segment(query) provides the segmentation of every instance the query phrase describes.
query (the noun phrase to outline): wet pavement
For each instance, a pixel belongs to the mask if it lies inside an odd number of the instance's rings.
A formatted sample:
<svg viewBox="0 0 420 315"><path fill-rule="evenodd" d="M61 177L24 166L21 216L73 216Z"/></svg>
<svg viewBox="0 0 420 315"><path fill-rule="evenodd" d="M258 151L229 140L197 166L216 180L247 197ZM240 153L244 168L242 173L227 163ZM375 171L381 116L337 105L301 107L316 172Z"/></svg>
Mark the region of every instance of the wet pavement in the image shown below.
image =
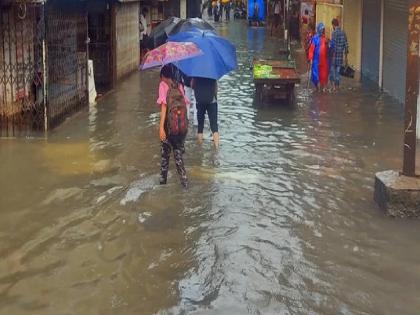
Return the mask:
<svg viewBox="0 0 420 315"><path fill-rule="evenodd" d="M87 111L78 114L49 134L48 139L31 138L2 140L0 148L0 190L0 314L368 314L417 314L420 307L420 222L387 218L372 202L374 173L381 170L399 168L401 164L402 111L400 106L374 89L349 81L339 94L317 94L307 90L304 82L297 88L296 105L292 107L279 104L256 106L253 100L253 86L250 65L253 56L275 56L280 41L257 28L248 28L240 21L218 26L220 32L237 44L239 62L239 70L221 79L219 92L221 144L220 152L213 151L208 131L203 146L196 144L192 130L186 144L186 163L191 185L187 192L181 189L172 163L168 186L158 186L159 158L158 124L159 114L154 103L158 80L156 71L136 73Z"/></svg>

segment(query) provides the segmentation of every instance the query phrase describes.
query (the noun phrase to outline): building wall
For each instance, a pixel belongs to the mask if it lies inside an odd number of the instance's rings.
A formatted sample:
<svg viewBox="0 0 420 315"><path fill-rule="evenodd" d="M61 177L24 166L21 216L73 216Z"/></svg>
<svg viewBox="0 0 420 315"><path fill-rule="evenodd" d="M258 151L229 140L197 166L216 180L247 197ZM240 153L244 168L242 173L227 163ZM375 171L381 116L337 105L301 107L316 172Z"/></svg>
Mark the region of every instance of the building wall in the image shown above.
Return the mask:
<svg viewBox="0 0 420 315"><path fill-rule="evenodd" d="M362 40L362 0L344 0L343 19L343 28L347 34L350 50L348 57L349 64L353 66L356 70L361 71L361 62Z"/></svg>
<svg viewBox="0 0 420 315"><path fill-rule="evenodd" d="M114 33L115 61L115 79L118 80L137 69L139 62L139 24L138 19L139 3L136 2L132 3L117 4L115 7L114 20L114 25L115 29Z"/></svg>
<svg viewBox="0 0 420 315"><path fill-rule="evenodd" d="M320 23L320 22L324 23L324 24L326 28L326 34L327 38L331 38L332 30L332 26L331 22L333 18L338 18L341 22L342 18L342 13L343 9L342 5L327 3L323 3L321 2L316 4L316 24Z"/></svg>
<svg viewBox="0 0 420 315"><path fill-rule="evenodd" d="M187 0L180 0L180 18L185 18L183 19L187 18Z"/></svg>
<svg viewBox="0 0 420 315"><path fill-rule="evenodd" d="M420 79L419 81L419 91L417 103L417 139L420 139ZM419 57L420 59L420 56Z"/></svg>

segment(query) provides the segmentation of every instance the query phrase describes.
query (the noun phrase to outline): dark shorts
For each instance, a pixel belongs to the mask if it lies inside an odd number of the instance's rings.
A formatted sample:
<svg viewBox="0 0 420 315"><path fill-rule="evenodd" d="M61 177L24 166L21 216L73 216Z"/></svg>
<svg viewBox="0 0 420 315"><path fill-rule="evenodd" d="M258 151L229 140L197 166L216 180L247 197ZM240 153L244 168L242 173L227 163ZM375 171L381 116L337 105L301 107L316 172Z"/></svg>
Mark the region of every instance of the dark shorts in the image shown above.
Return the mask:
<svg viewBox="0 0 420 315"><path fill-rule="evenodd" d="M205 113L207 112L209 118L210 126L212 133L218 132L218 106L217 102L213 102L215 103L208 103L210 104L202 103L197 103L197 109L198 129L198 133L202 135L204 128Z"/></svg>
<svg viewBox="0 0 420 315"><path fill-rule="evenodd" d="M278 27L281 23L281 18L280 14L274 14L273 23L275 27Z"/></svg>

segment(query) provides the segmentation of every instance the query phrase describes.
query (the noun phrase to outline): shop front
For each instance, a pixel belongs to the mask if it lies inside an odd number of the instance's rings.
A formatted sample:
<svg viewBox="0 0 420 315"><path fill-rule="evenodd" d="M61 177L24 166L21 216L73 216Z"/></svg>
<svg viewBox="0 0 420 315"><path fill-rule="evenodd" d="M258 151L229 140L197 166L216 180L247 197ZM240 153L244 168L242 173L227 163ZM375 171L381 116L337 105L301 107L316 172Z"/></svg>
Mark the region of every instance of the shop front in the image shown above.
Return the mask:
<svg viewBox="0 0 420 315"><path fill-rule="evenodd" d="M111 1L105 1L93 0L88 3L88 32L90 41L89 44L89 56L93 63L96 89L101 93L111 89L114 83L113 81L114 73L113 75L114 66L113 62L112 29L113 22L112 5Z"/></svg>

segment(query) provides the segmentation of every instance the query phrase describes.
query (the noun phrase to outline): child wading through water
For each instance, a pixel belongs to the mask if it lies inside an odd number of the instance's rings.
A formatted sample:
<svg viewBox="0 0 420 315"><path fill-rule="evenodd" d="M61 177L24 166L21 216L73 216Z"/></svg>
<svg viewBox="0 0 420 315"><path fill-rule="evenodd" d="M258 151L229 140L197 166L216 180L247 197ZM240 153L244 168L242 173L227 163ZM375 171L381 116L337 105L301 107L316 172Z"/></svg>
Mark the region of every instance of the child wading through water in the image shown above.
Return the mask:
<svg viewBox="0 0 420 315"><path fill-rule="evenodd" d="M161 167L160 184L166 184L167 180L171 150L173 150L174 157L178 174L179 174L181 183L184 188L187 188L188 182L183 160L184 144L188 129L187 107L188 101L185 96L183 86L173 80L173 67L166 65L161 69L160 76L161 80L159 86L159 97L156 103L161 106L159 135L162 144L161 151Z"/></svg>

